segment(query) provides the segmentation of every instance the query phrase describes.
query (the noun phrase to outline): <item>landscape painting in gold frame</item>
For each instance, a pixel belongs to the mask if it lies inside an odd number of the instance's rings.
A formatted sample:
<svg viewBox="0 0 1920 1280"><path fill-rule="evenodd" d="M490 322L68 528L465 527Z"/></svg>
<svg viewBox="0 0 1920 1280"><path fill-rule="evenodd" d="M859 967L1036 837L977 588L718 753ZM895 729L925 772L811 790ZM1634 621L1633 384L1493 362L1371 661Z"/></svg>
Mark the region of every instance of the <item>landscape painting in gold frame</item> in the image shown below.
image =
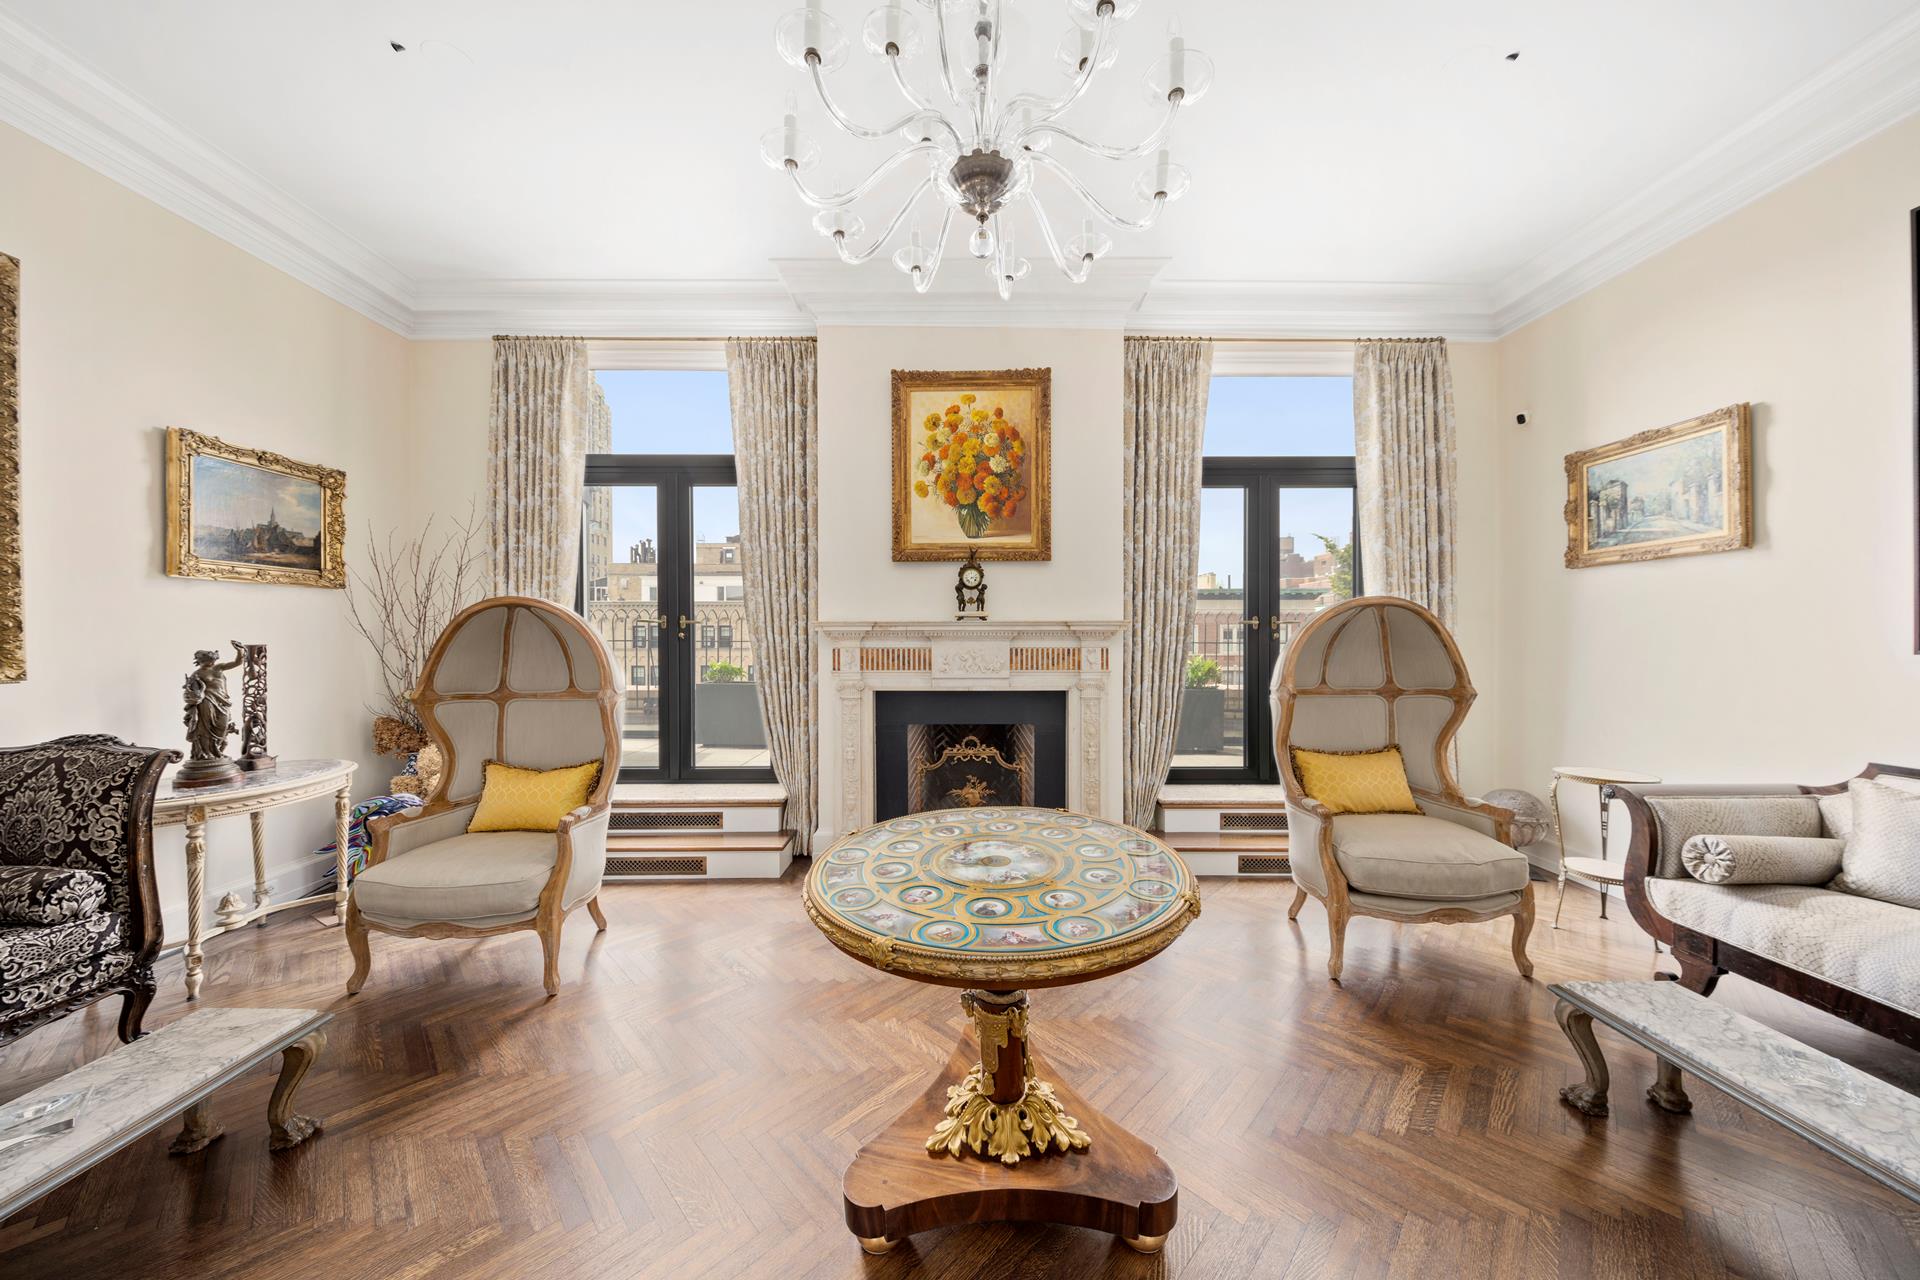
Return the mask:
<svg viewBox="0 0 1920 1280"><path fill-rule="evenodd" d="M172 576L342 589L347 585L343 552L345 537L345 472L229 443L195 432L170 427L166 433L167 573Z"/></svg>
<svg viewBox="0 0 1920 1280"><path fill-rule="evenodd" d="M991 371L892 371L893 561L954 561L975 553L980 560L1043 561L1051 559L1050 498L1050 368Z"/></svg>
<svg viewBox="0 0 1920 1280"><path fill-rule="evenodd" d="M1576 568L1750 548L1753 540L1750 405L1741 403L1566 457L1568 542L1564 564Z"/></svg>

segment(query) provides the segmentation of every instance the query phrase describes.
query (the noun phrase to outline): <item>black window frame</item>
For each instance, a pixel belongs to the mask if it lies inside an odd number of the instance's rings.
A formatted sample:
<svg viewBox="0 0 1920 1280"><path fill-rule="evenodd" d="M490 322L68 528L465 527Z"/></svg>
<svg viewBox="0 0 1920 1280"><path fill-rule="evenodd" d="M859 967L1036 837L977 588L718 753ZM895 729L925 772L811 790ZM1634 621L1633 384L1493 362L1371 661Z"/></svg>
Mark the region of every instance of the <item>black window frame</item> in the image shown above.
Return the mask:
<svg viewBox="0 0 1920 1280"><path fill-rule="evenodd" d="M653 649L660 673L660 764L652 768L622 765L620 782L770 782L776 780L772 768L695 766L693 697L701 666L695 589L693 489L704 487L738 487L738 468L732 455L640 454L591 454L587 456L585 482L588 487L652 486L656 494L656 564L658 645ZM585 558L583 554L575 607L586 617ZM691 620L684 633L675 623L683 615Z"/></svg>
<svg viewBox="0 0 1920 1280"><path fill-rule="evenodd" d="M1202 489L1239 489L1246 497L1242 674L1243 720L1242 763L1237 766L1176 766L1169 769L1167 783L1278 783L1279 777L1272 747L1273 723L1267 689L1277 651L1271 620L1280 613L1278 591L1280 494L1283 490L1312 488L1351 489L1354 498L1351 534L1354 543L1353 596L1364 594L1358 532L1359 522L1356 459L1350 456L1223 456L1202 458ZM1258 627L1246 624L1249 617L1261 619Z"/></svg>

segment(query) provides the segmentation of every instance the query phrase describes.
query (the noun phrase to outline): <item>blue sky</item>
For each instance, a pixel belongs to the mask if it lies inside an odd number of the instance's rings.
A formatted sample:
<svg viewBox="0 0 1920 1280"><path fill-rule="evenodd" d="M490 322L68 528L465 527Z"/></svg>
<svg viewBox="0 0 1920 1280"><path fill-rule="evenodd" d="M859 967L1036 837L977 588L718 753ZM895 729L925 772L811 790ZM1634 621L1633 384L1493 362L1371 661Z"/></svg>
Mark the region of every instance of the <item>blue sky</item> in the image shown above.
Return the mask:
<svg viewBox="0 0 1920 1280"><path fill-rule="evenodd" d="M196 525L220 528L250 528L275 515L285 529L310 537L316 536L321 526L322 490L311 481L223 459L202 455L194 458L191 481Z"/></svg>
<svg viewBox="0 0 1920 1280"><path fill-rule="evenodd" d="M1347 456L1353 452L1352 381L1346 377L1215 377L1211 383L1204 451L1211 456ZM600 371L596 375L612 411L613 453L732 453L731 421L726 374L721 371ZM1319 535L1350 536L1351 491L1294 489L1282 492L1279 534L1295 536L1297 551L1309 557L1323 550ZM1208 491L1203 497L1200 569L1244 585L1244 520L1238 491ZM631 544L650 537L658 542L656 498L652 489L624 487L613 490L613 558L624 559ZM738 502L733 490L705 488L694 493L696 537L713 542L738 532Z"/></svg>

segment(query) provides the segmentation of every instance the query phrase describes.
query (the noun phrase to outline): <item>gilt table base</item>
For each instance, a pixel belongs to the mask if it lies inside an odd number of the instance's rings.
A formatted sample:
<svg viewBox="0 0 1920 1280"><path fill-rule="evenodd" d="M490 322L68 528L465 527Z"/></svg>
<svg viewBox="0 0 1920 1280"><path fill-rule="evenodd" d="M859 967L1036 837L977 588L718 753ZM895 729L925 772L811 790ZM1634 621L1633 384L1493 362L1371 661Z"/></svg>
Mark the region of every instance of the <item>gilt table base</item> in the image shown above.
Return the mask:
<svg viewBox="0 0 1920 1280"><path fill-rule="evenodd" d="M979 1060L975 1046L964 1040L923 1094L861 1149L845 1173L843 1188L846 1223L868 1253L886 1253L912 1233L953 1225L1005 1221L1054 1223L1113 1233L1139 1252L1158 1252L1177 1219L1177 1183L1172 1171L1152 1147L1103 1115L1033 1056L1033 1072L1053 1082L1053 1094L1090 1140L1087 1148L1029 1156L1012 1165L968 1153L957 1157L928 1151L928 1135L945 1119L949 1088L962 1082Z"/></svg>

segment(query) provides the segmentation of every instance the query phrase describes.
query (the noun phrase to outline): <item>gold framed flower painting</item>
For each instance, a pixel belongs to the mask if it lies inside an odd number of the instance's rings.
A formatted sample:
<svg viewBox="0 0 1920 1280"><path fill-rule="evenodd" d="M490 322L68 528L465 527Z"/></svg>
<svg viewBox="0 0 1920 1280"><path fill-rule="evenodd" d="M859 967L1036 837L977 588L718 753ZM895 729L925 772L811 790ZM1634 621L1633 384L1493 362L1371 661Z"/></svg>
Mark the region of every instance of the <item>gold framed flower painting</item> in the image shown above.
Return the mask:
<svg viewBox="0 0 1920 1280"><path fill-rule="evenodd" d="M892 375L893 455L893 558L896 562L961 560L974 553L982 560L1050 560L1050 368L965 372L893 370Z"/></svg>

